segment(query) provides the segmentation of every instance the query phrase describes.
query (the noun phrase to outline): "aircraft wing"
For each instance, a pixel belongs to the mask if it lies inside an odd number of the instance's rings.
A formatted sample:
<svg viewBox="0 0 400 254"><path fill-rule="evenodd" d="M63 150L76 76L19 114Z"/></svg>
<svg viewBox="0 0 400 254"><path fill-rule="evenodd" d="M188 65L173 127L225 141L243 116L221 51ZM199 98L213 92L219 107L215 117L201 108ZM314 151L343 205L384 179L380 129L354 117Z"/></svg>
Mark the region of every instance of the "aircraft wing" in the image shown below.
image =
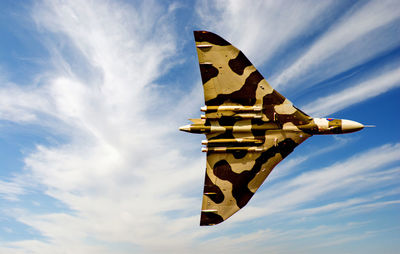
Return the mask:
<svg viewBox="0 0 400 254"><path fill-rule="evenodd" d="M205 106L228 106L237 105L259 107L263 108L262 117L262 121L278 121L282 123L290 122L296 125L301 125L307 123L311 118L303 112L293 106L291 102L271 87L263 77L242 52L221 37L213 33L205 31L194 31L195 40L203 85L205 101ZM219 112L223 116L225 112Z"/></svg>
<svg viewBox="0 0 400 254"><path fill-rule="evenodd" d="M245 206L275 166L290 153L298 145L311 136L301 131L297 126L307 124L313 119L293 106L291 102L272 88L241 51L219 36L208 31L195 31L194 33L204 91L205 103L205 115L202 120L198 119L199 124L203 125L203 129L221 128L225 131L211 132L207 135L207 163L200 225L212 225L220 223Z"/></svg>
<svg viewBox="0 0 400 254"><path fill-rule="evenodd" d="M207 156L206 173L204 187L200 225L212 225L217 224L225 220L245 206L270 173L275 166L289 154L293 151L295 147L311 136L305 133L278 131L272 131L266 135L263 145L256 147L263 151L257 152L231 152L211 151L207 152Z"/></svg>

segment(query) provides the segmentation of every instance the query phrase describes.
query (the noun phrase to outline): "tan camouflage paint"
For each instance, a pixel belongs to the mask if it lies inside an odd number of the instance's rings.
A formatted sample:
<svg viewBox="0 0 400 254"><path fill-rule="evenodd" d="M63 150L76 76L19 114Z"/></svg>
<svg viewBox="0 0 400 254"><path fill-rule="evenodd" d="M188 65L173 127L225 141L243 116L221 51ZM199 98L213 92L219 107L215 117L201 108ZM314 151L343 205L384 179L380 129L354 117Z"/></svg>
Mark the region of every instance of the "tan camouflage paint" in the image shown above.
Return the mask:
<svg viewBox="0 0 400 254"><path fill-rule="evenodd" d="M204 91L205 105L201 110L206 113L199 119L190 119L194 124L181 127L180 130L195 133L204 133L208 139L201 143L206 146L201 150L207 153L206 172L200 225L212 225L220 223L245 206L275 166L290 153L298 145L314 134L334 134L354 131L362 129L362 125L353 121L337 119L313 118L296 108L290 101L274 90L250 62L242 52L216 34L205 31L195 31L194 33Z"/></svg>

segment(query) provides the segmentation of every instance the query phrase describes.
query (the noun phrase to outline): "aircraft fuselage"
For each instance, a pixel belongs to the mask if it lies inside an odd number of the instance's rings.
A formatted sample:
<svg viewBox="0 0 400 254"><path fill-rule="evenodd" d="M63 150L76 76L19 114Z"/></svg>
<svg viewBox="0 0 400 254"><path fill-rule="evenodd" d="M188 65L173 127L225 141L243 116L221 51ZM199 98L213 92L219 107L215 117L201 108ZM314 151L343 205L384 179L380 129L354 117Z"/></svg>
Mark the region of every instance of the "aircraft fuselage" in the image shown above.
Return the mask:
<svg viewBox="0 0 400 254"><path fill-rule="evenodd" d="M239 133L259 131L270 131L274 130L289 131L302 131L309 134L314 135L341 134L355 132L365 128L362 124L351 120L327 118L313 118L309 123L302 125L295 125L290 122L282 124L274 122L264 122L260 124L255 124L250 120L244 120L238 121L233 125L207 125L205 120L201 119L196 119L195 123L190 125L186 125L179 128L182 131L201 134L222 133L226 132Z"/></svg>

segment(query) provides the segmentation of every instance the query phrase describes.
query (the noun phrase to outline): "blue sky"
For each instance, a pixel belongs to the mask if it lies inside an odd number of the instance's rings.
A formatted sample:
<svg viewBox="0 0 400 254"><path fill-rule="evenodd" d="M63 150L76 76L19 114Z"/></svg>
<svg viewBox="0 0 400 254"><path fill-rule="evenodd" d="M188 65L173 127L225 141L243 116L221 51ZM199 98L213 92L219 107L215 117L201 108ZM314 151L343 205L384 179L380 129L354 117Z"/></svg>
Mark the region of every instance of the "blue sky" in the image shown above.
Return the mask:
<svg viewBox="0 0 400 254"><path fill-rule="evenodd" d="M400 5L397 1L127 1L0 1L0 253L203 253L207 252L220 253L397 253L400 246L400 142L398 110L400 106ZM275 169L247 206L221 225L201 228L199 222L206 156L200 152L202 136L179 132L178 127L188 123L187 119L199 117L203 95L192 30L208 30L217 33L242 50L270 84L309 115L349 119L378 126L352 134L312 137L300 146Z"/></svg>

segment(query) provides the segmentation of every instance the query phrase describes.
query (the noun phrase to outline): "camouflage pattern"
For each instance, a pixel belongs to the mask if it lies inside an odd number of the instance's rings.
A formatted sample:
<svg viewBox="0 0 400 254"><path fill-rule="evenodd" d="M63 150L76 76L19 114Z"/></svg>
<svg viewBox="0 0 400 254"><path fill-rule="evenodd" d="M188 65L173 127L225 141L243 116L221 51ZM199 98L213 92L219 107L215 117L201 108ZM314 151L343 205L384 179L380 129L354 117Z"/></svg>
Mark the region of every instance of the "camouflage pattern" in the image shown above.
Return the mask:
<svg viewBox="0 0 400 254"><path fill-rule="evenodd" d="M195 133L203 133L208 138L201 143L206 146L201 149L207 153L207 162L200 225L212 225L220 223L245 206L275 166L294 150L296 146L315 134L336 134L357 131L364 127L360 124L353 121L337 119L313 118L296 108L289 100L273 89L242 52L216 34L205 31L195 31L194 34L198 56L206 106L200 109L206 113L199 119L190 119L194 124L183 126L179 130Z"/></svg>

